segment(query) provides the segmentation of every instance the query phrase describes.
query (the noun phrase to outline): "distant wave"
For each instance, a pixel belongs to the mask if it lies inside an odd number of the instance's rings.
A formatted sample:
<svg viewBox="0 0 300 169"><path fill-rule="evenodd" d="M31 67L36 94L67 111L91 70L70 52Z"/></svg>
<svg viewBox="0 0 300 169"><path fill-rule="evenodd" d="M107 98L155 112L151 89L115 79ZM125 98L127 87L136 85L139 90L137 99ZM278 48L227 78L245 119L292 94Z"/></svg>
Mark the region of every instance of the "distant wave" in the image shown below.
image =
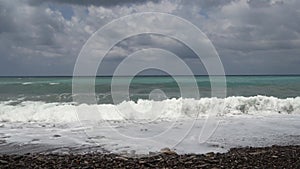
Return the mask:
<svg viewBox="0 0 300 169"><path fill-rule="evenodd" d="M22 83L22 85L29 85L34 83L32 82L26 82Z"/></svg>
<svg viewBox="0 0 300 169"><path fill-rule="evenodd" d="M53 83L49 83L49 85L59 85L61 83L55 83L51 82Z"/></svg>
<svg viewBox="0 0 300 169"><path fill-rule="evenodd" d="M229 97L224 99L218 98L202 98L198 100L192 99L169 99L161 101L144 100L140 100L136 103L131 101L127 102L123 102L117 105L108 104L92 105L80 104L82 105L75 105L71 103L50 103L27 101L22 102L19 104L15 105L8 102L0 102L0 121L19 122L28 122L32 121L41 122L51 122L55 123L64 122L71 122L78 121L77 110L85 110L88 112L83 112L91 115L90 119L95 120L150 120L154 119L167 120L188 119L195 118L202 115L207 115L211 113L215 113L219 116L258 115L291 114L300 114L300 97L293 98L281 99L274 97L261 96L247 97L237 96L239 97ZM95 108L99 111L95 114L90 114L90 109Z"/></svg>

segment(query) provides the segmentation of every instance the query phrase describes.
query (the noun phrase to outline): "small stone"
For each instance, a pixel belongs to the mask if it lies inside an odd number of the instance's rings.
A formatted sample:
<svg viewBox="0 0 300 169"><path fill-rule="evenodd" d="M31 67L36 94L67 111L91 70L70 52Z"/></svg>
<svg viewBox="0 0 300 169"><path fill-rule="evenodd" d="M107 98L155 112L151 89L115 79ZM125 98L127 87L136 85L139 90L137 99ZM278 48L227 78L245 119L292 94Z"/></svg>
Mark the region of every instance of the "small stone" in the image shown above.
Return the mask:
<svg viewBox="0 0 300 169"><path fill-rule="evenodd" d="M148 163L146 161L142 160L140 160L139 163L141 164Z"/></svg>
<svg viewBox="0 0 300 169"><path fill-rule="evenodd" d="M127 158L120 156L115 158L118 159L126 161L129 160Z"/></svg>
<svg viewBox="0 0 300 169"><path fill-rule="evenodd" d="M8 162L4 160L0 160L0 164L5 164L3 165L8 164Z"/></svg>
<svg viewBox="0 0 300 169"><path fill-rule="evenodd" d="M17 155L11 158L14 160L20 160L22 157L23 156Z"/></svg>
<svg viewBox="0 0 300 169"><path fill-rule="evenodd" d="M205 168L209 166L209 164L203 164L197 167L201 168Z"/></svg>
<svg viewBox="0 0 300 169"><path fill-rule="evenodd" d="M162 153L171 155L172 154L177 154L177 153L171 150L169 149L171 148L165 147L167 148L163 148L159 151Z"/></svg>
<svg viewBox="0 0 300 169"><path fill-rule="evenodd" d="M43 161L44 159L41 157L40 157L35 158L39 161Z"/></svg>
<svg viewBox="0 0 300 169"><path fill-rule="evenodd" d="M255 151L257 152L248 153L251 155L256 155L266 153L266 151L262 150L260 151Z"/></svg>
<svg viewBox="0 0 300 169"><path fill-rule="evenodd" d="M151 152L150 150L149 155L157 155L157 153L155 152Z"/></svg>
<svg viewBox="0 0 300 169"><path fill-rule="evenodd" d="M60 137L62 136L58 134L54 134L56 135L53 135L53 137Z"/></svg>
<svg viewBox="0 0 300 169"><path fill-rule="evenodd" d="M214 152L209 152L204 155L207 157L213 157L214 156Z"/></svg>

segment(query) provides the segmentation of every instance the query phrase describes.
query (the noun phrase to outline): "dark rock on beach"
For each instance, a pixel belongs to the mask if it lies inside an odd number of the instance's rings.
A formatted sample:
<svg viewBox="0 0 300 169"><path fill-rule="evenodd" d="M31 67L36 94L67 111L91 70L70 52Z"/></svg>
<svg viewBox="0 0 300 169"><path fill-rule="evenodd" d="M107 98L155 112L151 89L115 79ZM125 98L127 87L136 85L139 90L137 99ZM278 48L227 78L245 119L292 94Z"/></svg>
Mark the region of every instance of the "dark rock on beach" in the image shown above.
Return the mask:
<svg viewBox="0 0 300 169"><path fill-rule="evenodd" d="M216 169L227 168L294 168L292 169L300 168L300 146L271 146L273 147L255 148L250 147L242 148L232 148L229 152L225 153L190 154L180 155L166 148L156 155L140 157L128 157L116 154L101 154L97 153L81 154L36 154L14 155L0 155L0 168L212 168Z"/></svg>

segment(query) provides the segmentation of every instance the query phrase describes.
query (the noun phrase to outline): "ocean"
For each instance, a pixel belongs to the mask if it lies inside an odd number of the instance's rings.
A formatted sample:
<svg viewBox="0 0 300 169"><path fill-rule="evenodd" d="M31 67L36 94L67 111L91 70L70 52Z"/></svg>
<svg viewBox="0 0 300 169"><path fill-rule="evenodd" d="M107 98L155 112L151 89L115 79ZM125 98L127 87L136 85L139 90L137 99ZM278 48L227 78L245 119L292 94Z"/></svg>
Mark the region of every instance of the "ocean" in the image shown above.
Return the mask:
<svg viewBox="0 0 300 169"><path fill-rule="evenodd" d="M197 113L204 114L222 103L225 104L227 114L236 113L246 114L270 112L275 113L291 113L300 110L300 76L226 76L226 83L227 90L225 98L211 98L211 84L208 76L199 76L193 77L183 76L175 77L183 82L185 86L189 86L192 78L196 79L200 96L200 98L185 98L181 93L179 86L173 77L167 76L138 76L133 78L129 86L129 91L123 91L129 93L129 98L117 102L112 99L111 88L112 77L99 77L95 78L95 95L97 104L105 114L110 113L111 119L107 114L107 119L116 120L114 106L132 106L132 102L137 106L146 106L150 102L154 102L153 98L149 98L151 91L159 89L165 93L160 99L154 101L171 108L183 102L183 107L190 111L184 113L192 115ZM75 116L65 117L68 119L63 119L63 114L71 112L74 108L83 103L77 103L73 100L74 94L72 94L72 77L2 77L0 80L0 120L5 121L49 121L53 120L53 122L66 120L70 121L74 120ZM130 77L113 77L118 81L119 85L123 85ZM44 111L52 113L52 109L57 116L57 119L51 115L51 120L47 119L50 115L49 113L43 113ZM82 83L93 78L90 77L81 77ZM15 115L11 112L18 112L19 118L15 119ZM182 110L170 110L175 114ZM134 118L139 114L133 114L130 118ZM63 108L56 110L58 106ZM222 106L218 111L222 112ZM209 104L206 102L216 102ZM168 116L172 117L172 113ZM21 118L26 114L23 119Z"/></svg>
<svg viewBox="0 0 300 169"><path fill-rule="evenodd" d="M72 77L2 77L0 80L0 101L13 101L17 102L28 101L39 101L47 103L57 102L60 103L73 101L72 94ZM260 95L265 96L271 96L282 99L300 97L300 76L226 76L227 86L227 96L242 96L247 97ZM179 87L173 77L162 76L154 77L156 76L135 77L130 84L130 100L136 101L139 99L149 99L149 94L152 90L157 89L164 91L168 99L173 98L181 98ZM112 77L97 77L95 81L95 88L97 99L99 104L109 104L113 103L111 96L111 81ZM211 90L209 78L206 76L197 76L196 79L199 89L201 98L209 98ZM189 82L190 77L181 76L181 78ZM117 79L125 79L128 77L113 77Z"/></svg>
<svg viewBox="0 0 300 169"><path fill-rule="evenodd" d="M156 151L164 147L175 147L180 153L201 153L211 151L221 152L237 146L265 146L275 144L298 144L300 136L299 130L300 108L300 76L226 76L227 93L225 98L211 97L211 84L207 76L195 76L201 98L190 98L181 96L180 88L173 77L165 76L139 76L133 78L129 86L129 98L116 102L112 99L111 90L112 77L95 77L95 95L97 104L92 104L79 103L73 100L72 87L72 77L0 77L0 147L3 140L2 148L8 145L23 144L34 145L51 145L52 149L48 150L46 146L42 146L37 149L29 148L27 151L13 148L3 149L0 153L11 153L32 151L41 152L54 150L67 151L95 151L95 144L106 151L119 153L123 151L129 152L133 150L139 153L146 153L150 151ZM198 137L208 115L213 112L215 114L220 126L215 131L208 144L198 144ZM150 92L158 89L164 92L163 96L156 100L148 97ZM87 110L82 114L89 116L88 120L94 122L86 123L81 123L83 116L78 114L78 110ZM177 76L189 87L192 77L186 76ZM113 77L120 82L126 81L130 77ZM184 136L185 141L181 141L183 133L188 133L189 128L192 134ZM165 132L168 131L164 137L153 137ZM81 77L83 83L92 77ZM92 108L97 108L98 115L93 114ZM147 138L142 142L131 138ZM56 147L68 147L71 149L65 150ZM148 138L154 138L160 141L154 141ZM83 144L85 148L78 150ZM197 121L194 128L193 120ZM79 136L78 132L86 133ZM177 142L182 143L178 147Z"/></svg>

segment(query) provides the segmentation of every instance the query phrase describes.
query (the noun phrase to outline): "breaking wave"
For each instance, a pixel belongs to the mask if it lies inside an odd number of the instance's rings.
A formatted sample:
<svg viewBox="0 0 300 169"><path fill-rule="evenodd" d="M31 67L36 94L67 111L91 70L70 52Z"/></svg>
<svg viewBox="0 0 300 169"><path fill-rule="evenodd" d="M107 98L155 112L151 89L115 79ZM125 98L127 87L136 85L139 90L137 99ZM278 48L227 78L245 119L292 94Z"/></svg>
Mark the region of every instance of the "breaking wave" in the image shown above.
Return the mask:
<svg viewBox="0 0 300 169"><path fill-rule="evenodd" d="M52 123L71 122L79 121L77 112L79 109L89 111L90 108L97 108L97 114L92 115L90 119L97 120L118 120L122 121L127 120L169 120L188 119L200 117L215 113L219 116L257 115L291 114L300 114L300 97L293 98L281 99L274 97L261 96L247 97L238 96L236 97L228 97L224 99L218 98L202 98L198 100L192 99L169 99L161 101L143 100L139 100L136 102L131 101L123 102L117 105L109 104L89 105L83 104L77 105L74 103L50 103L29 101L25 101L18 104L11 104L13 101L0 102L0 121L5 122L48 122Z"/></svg>

